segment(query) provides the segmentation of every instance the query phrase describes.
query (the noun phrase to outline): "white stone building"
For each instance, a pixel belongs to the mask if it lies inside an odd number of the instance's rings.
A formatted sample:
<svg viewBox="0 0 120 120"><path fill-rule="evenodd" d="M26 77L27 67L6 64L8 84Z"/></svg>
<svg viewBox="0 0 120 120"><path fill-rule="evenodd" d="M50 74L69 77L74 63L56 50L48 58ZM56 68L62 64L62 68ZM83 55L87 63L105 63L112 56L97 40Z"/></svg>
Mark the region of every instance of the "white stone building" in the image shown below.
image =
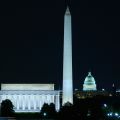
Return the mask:
<svg viewBox="0 0 120 120"><path fill-rule="evenodd" d="M58 112L60 108L60 99L59 94L60 96L60 91L58 91L54 90L54 84L1 84L0 99L0 104L3 100L7 99L11 100L14 106L15 113L16 112L39 112L44 103L49 103L47 104L54 103L55 105L55 107Z"/></svg>
<svg viewBox="0 0 120 120"><path fill-rule="evenodd" d="M88 76L85 78L83 86L83 91L96 91L97 90L96 83L94 78L91 74L91 72L88 72Z"/></svg>

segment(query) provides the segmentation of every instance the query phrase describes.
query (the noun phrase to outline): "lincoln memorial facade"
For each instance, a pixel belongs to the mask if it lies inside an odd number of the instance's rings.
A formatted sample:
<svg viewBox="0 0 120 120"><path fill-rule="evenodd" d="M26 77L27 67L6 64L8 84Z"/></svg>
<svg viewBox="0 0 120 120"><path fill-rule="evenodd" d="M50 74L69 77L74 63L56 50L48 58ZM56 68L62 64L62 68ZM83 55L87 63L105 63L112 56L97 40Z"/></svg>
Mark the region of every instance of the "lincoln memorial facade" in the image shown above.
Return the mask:
<svg viewBox="0 0 120 120"><path fill-rule="evenodd" d="M56 90L54 90L54 84L1 84L0 99L0 104L3 100L7 99L11 100L12 104L13 102L15 112L39 112L41 109L44 103L49 103L47 104L54 103L55 105L55 107L58 112L60 108L60 99L59 94L60 96L60 91Z"/></svg>

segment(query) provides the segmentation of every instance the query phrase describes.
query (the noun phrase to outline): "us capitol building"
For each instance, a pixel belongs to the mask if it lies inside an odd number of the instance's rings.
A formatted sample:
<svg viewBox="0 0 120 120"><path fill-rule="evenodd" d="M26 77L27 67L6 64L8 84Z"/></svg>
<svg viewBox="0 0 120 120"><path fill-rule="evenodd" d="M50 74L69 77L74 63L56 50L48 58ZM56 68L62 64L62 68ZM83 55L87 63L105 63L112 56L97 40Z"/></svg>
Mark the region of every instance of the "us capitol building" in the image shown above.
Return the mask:
<svg viewBox="0 0 120 120"><path fill-rule="evenodd" d="M88 71L88 75L86 76L84 81L83 82L83 87L82 91L78 90L75 90L74 92L74 96L75 96L79 99L91 98L98 95L106 96L110 96L109 92L104 89L100 90L97 90L97 85L95 79L90 71L89 73Z"/></svg>
<svg viewBox="0 0 120 120"><path fill-rule="evenodd" d="M83 86L83 91L96 91L97 90L95 80L93 76L92 77L91 72L89 72L87 77L85 79Z"/></svg>

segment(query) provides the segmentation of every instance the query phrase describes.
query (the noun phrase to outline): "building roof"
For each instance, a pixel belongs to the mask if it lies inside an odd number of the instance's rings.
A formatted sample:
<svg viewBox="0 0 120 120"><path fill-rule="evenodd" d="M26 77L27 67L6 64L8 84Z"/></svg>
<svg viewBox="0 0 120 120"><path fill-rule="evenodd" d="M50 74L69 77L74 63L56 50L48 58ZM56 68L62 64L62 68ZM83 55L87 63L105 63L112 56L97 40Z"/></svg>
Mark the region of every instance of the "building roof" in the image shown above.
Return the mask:
<svg viewBox="0 0 120 120"><path fill-rule="evenodd" d="M2 82L1 86L1 90L54 90L54 84L33 84L35 83L31 84L3 84Z"/></svg>
<svg viewBox="0 0 120 120"><path fill-rule="evenodd" d="M88 75L85 79L84 84L95 84L95 80L93 76L92 77L91 72L88 72Z"/></svg>

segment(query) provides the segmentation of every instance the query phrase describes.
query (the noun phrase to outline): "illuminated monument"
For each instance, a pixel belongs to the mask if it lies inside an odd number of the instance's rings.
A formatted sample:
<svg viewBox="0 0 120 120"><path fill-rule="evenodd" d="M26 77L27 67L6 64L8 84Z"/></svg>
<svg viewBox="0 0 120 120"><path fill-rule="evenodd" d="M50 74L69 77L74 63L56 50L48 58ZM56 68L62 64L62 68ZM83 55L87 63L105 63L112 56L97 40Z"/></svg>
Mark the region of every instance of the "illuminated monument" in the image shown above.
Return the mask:
<svg viewBox="0 0 120 120"><path fill-rule="evenodd" d="M44 103L49 103L47 104L54 103L55 105L55 107L57 111L60 109L60 91L58 90L54 90L54 84L1 84L0 97L0 104L3 100L7 99L11 100L12 104L13 102L15 112L39 112L41 109ZM63 88L62 105L63 105L68 102L71 103L73 103L73 93L72 68L72 44L71 25L71 17L70 12L68 6L67 9L65 13L64 22L64 43L63 62Z"/></svg>
<svg viewBox="0 0 120 120"><path fill-rule="evenodd" d="M73 85L72 81L73 83L72 78L72 43L71 28L71 15L68 7L67 7L64 18L64 43L63 58L63 94L62 105L63 105L67 102L73 103Z"/></svg>
<svg viewBox="0 0 120 120"><path fill-rule="evenodd" d="M11 100L12 104L13 102L15 112L39 112L44 103L49 103L47 104L54 103L55 105L55 107L58 112L59 108L60 110L59 91L54 90L54 84L1 84L0 99L0 104L3 100L7 99Z"/></svg>
<svg viewBox="0 0 120 120"><path fill-rule="evenodd" d="M96 87L95 79L94 78L91 74L91 72L89 72L87 77L85 79L83 86L83 91L96 91L97 90Z"/></svg>

